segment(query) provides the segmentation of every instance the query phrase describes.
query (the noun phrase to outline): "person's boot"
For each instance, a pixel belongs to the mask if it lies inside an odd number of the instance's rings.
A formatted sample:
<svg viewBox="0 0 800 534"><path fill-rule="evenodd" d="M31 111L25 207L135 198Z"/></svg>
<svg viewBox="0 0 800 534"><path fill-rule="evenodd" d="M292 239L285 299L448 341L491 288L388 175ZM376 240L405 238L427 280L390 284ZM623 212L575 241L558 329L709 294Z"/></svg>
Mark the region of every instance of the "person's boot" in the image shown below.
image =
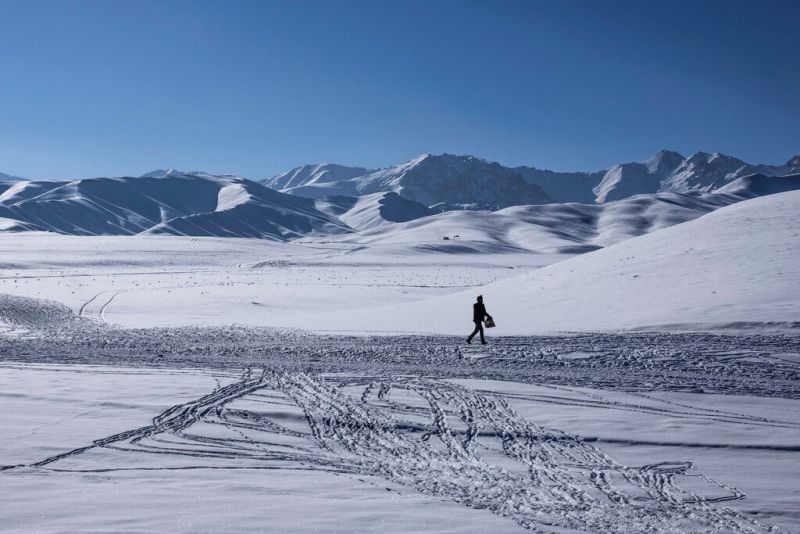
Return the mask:
<svg viewBox="0 0 800 534"><path fill-rule="evenodd" d="M469 344L471 344L472 339L471 338L467 338L466 342Z"/></svg>

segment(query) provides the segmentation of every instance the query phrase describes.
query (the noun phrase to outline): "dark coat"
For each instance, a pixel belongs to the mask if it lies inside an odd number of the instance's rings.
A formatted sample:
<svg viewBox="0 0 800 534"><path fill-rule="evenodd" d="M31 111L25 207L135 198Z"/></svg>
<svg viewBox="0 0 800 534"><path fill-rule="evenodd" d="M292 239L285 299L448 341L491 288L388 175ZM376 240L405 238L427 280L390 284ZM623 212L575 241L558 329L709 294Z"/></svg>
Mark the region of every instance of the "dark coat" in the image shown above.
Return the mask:
<svg viewBox="0 0 800 534"><path fill-rule="evenodd" d="M481 302L476 302L473 306L473 322L479 322L483 321L486 316L488 316L484 304Z"/></svg>

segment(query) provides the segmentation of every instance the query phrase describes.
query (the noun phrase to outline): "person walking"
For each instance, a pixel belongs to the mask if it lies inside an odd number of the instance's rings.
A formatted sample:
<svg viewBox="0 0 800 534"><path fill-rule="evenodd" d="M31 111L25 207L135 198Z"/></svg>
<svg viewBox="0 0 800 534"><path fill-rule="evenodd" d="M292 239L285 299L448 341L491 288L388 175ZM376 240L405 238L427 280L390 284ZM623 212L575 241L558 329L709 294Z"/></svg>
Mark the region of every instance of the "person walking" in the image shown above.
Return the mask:
<svg viewBox="0 0 800 534"><path fill-rule="evenodd" d="M483 296L479 295L477 298L477 302L473 304L473 322L475 323L475 327L473 331L467 339L467 343L471 344L472 340L476 334L480 333L481 344L486 344L484 333L483 322L485 318L491 319L491 316L486 311L486 309L483 303Z"/></svg>

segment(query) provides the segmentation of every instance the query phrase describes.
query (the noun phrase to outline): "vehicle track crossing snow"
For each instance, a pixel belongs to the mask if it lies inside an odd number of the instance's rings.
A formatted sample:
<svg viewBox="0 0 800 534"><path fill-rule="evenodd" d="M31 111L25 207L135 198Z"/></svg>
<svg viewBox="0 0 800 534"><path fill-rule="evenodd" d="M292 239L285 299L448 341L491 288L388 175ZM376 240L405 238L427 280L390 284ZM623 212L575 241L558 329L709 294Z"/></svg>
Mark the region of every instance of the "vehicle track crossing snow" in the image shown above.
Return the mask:
<svg viewBox="0 0 800 534"><path fill-rule="evenodd" d="M78 316L98 320L103 322L107 322L105 318L105 312L107 308L118 295L125 292L125 290L110 290L106 291L102 291L96 294L84 303L79 310Z"/></svg>

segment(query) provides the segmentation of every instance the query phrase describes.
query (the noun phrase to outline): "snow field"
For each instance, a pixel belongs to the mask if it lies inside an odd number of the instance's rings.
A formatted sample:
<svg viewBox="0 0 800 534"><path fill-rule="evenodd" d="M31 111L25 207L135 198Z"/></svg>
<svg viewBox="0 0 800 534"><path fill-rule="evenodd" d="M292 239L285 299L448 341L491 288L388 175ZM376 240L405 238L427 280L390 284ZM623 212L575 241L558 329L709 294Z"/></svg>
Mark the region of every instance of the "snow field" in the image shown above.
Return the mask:
<svg viewBox="0 0 800 534"><path fill-rule="evenodd" d="M795 409L782 419L773 416L775 408L790 409L797 402L730 396L725 408L698 396L671 393L652 398L583 388L534 386L505 382L335 375L324 377L250 369L243 373L138 369L111 367L4 364L0 369L4 393L13 408L2 415L9 431L2 438L10 460L0 472L9 491L4 523L14 530L57 531L65 526L81 530L135 529L188 531L230 529L238 531L327 529L364 531L389 525L392 531L428 530L446 532L487 528L585 532L767 532L764 518L793 527L792 505L800 490L793 485L797 465L791 452L759 448L745 437L750 427L771 426L797 443L800 416ZM730 427L721 452L680 442L682 434L697 435L693 426L715 421L715 429ZM656 416L656 423L672 427L669 441L647 442L653 421L643 429L628 418L631 412ZM549 422L581 429L582 435L548 426ZM48 507L46 515L30 505L44 497ZM600 436L584 434L591 423L603 428ZM619 463L609 451L637 462ZM774 475L771 488L762 477Z"/></svg>
<svg viewBox="0 0 800 534"><path fill-rule="evenodd" d="M198 439L208 446L207 454L194 455L189 445L171 432L135 447L116 442L37 467L1 470L0 519L4 532L106 532L111 531L232 532L375 532L480 532L486 529L515 530L514 523L439 499L431 499L386 480L367 475L350 475L333 470L313 469L291 460L260 461L238 456L236 440L243 437L225 427L221 430L201 419L185 430L188 435L199 431ZM236 381L237 375L222 371L140 369L119 367L0 364L0 396L3 400L0 441L4 464L29 463L90 445L93 441L149 425L153 416L177 404L189 402ZM214 438L231 440L232 454L214 453ZM279 398L274 409L283 409Z"/></svg>
<svg viewBox="0 0 800 534"><path fill-rule="evenodd" d="M393 531L465 531L482 529L584 532L778 532L799 527L791 505L797 498L796 456L800 448L800 348L796 336L624 334L497 339L490 346L464 346L458 339L432 336L382 337L313 336L303 332L245 328L120 329L86 317L73 317L62 304L5 295L0 310L4 324L27 329L24 335L0 336L0 393L9 409L0 415L4 451L4 524L17 531L106 530L372 530L390 525ZM50 508L41 513L42 497Z"/></svg>

